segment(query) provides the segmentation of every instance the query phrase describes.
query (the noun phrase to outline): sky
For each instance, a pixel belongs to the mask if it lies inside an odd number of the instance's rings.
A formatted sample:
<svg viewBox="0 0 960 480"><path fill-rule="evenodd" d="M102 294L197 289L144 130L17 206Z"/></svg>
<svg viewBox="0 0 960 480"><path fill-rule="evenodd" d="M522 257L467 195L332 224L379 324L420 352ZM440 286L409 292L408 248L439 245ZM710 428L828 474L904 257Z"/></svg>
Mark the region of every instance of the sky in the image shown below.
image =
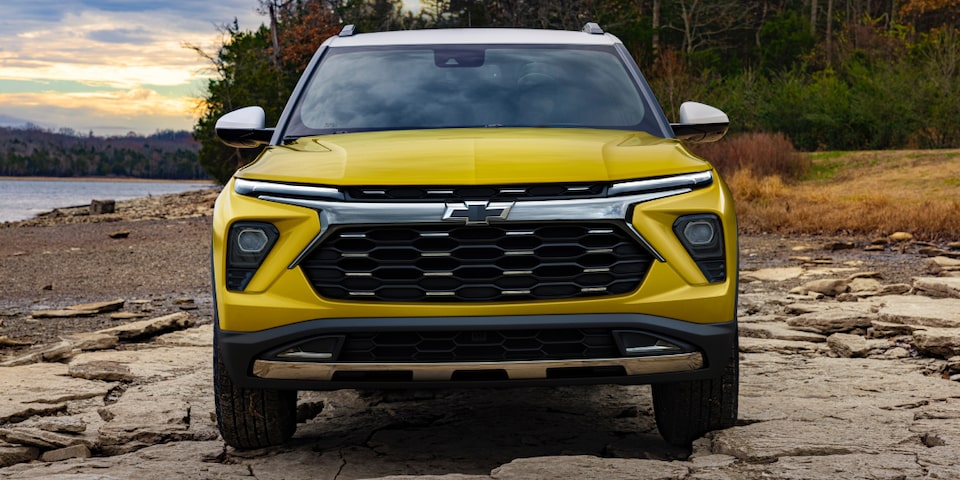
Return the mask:
<svg viewBox="0 0 960 480"><path fill-rule="evenodd" d="M17 126L29 122L50 130L70 129L84 136L91 131L98 136L124 135L130 132L147 135L163 130L191 130L198 114L198 98L202 96L209 74L209 63L184 44L195 45L213 53L221 38L220 28L236 19L241 30L254 30L268 20L257 13L258 0L0 0L0 126Z"/></svg>

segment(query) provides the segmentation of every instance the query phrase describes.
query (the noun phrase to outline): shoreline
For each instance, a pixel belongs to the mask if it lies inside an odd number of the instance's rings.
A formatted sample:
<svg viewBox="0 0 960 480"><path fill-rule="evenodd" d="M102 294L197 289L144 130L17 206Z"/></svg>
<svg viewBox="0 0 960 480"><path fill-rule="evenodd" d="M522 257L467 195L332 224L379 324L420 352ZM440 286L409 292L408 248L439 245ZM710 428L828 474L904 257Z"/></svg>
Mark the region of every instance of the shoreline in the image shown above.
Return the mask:
<svg viewBox="0 0 960 480"><path fill-rule="evenodd" d="M135 183L192 183L216 185L215 181L211 179L159 179L149 178L127 177L94 176L90 177L44 177L30 176L22 177L0 176L0 181L39 181L62 182L112 182Z"/></svg>
<svg viewBox="0 0 960 480"><path fill-rule="evenodd" d="M45 227L83 223L106 223L160 219L176 219L212 216L212 209L221 189L215 183L210 186L178 192L136 197L116 200L114 213L91 214L89 204L57 207L37 213L33 217L21 220L0 221L0 229L36 226Z"/></svg>
<svg viewBox="0 0 960 480"><path fill-rule="evenodd" d="M0 222L21 222L48 215L52 212L68 210L89 206L93 200L114 200L119 203L141 198L148 198L191 191L203 191L207 192L218 190L218 184L210 180L179 180L100 176L94 177L17 177L1 176L0 181Z"/></svg>

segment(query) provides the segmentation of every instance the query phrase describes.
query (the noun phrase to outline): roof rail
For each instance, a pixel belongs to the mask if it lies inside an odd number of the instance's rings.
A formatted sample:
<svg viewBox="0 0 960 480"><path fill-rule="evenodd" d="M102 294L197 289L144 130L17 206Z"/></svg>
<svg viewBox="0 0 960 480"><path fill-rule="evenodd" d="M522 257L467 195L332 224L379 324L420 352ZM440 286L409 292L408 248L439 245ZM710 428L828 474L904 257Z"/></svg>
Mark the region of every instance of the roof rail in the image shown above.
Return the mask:
<svg viewBox="0 0 960 480"><path fill-rule="evenodd" d="M587 33L594 35L600 35L605 34L603 30L597 23L593 22L588 22L582 27L581 31Z"/></svg>
<svg viewBox="0 0 960 480"><path fill-rule="evenodd" d="M338 35L340 37L348 37L353 36L356 32L356 26L353 24L349 24L344 26Z"/></svg>

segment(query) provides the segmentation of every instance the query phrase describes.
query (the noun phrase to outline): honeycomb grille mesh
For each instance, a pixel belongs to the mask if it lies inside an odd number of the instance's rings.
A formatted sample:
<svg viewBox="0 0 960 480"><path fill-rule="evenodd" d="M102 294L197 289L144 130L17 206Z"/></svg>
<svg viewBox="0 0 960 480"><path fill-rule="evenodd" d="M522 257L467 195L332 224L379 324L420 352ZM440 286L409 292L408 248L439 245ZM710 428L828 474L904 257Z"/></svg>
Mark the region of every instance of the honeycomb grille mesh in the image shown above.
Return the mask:
<svg viewBox="0 0 960 480"><path fill-rule="evenodd" d="M351 227L337 229L303 260L300 267L319 294L329 299L394 302L472 302L563 299L628 293L638 287L652 262L652 256L617 224L510 224L482 226L430 225Z"/></svg>

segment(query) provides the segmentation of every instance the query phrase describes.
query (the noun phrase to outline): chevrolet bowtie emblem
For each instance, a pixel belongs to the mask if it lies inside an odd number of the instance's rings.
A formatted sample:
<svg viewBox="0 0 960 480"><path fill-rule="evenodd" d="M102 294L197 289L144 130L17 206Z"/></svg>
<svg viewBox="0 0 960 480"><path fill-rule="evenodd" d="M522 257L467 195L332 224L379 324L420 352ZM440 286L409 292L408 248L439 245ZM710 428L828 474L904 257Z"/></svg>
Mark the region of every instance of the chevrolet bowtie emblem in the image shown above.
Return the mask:
<svg viewBox="0 0 960 480"><path fill-rule="evenodd" d="M467 201L460 203L447 203L445 211L442 218L445 221L461 221L468 225L488 225L490 220L506 220L514 202L497 202L475 201Z"/></svg>

